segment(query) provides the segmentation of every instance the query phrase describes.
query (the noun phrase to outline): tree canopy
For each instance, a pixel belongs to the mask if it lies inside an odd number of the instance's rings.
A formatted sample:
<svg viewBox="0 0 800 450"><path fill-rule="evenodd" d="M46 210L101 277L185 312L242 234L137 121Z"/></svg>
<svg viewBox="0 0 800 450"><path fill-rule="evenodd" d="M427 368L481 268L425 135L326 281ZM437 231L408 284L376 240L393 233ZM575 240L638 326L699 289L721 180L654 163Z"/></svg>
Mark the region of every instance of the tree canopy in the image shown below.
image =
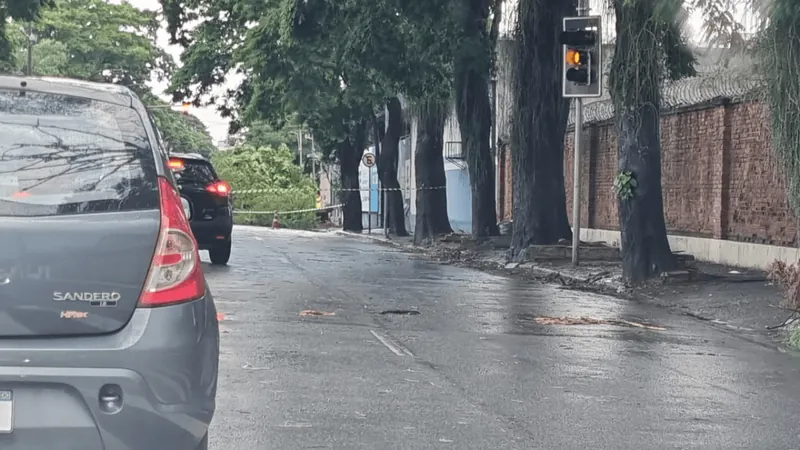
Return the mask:
<svg viewBox="0 0 800 450"><path fill-rule="evenodd" d="M14 63L14 48L9 37L9 20L25 22L36 20L39 16L42 10L53 6L55 0L5 0L0 3L0 69L7 71L13 67Z"/></svg>
<svg viewBox="0 0 800 450"><path fill-rule="evenodd" d="M168 147L173 150L197 152L208 155L216 148L205 126L196 117L171 110L169 104L153 94L148 84L152 78L165 81L176 67L175 61L156 43L156 33L161 25L161 17L154 12L140 10L125 2L114 4L101 0L60 0L56 5L41 10L39 17L33 22L12 22L8 31L8 38L13 50L9 70L19 73L23 72L27 63L28 32L30 27L36 37L32 50L33 73L37 75L62 76L100 82L110 82L124 85L135 91L147 105L154 106L153 115Z"/></svg>
<svg viewBox="0 0 800 450"><path fill-rule="evenodd" d="M38 20L33 23L33 31L42 43L60 44L43 49L37 44L33 55L38 59L66 60L62 65L56 65L59 75L93 81L118 83L129 87L140 93L150 91L146 84L154 74L159 81L165 79L175 68L175 62L154 40L160 25L159 15L154 12L139 10L127 2L112 4L102 0L59 0L55 7L44 10ZM16 32L18 44L22 44L25 38L18 26ZM66 57L54 57L53 53L60 50ZM24 64L24 58L17 57L19 68ZM26 50L23 45L17 45L18 52ZM39 55L41 49L49 52ZM38 72L37 65L33 69Z"/></svg>
<svg viewBox="0 0 800 450"><path fill-rule="evenodd" d="M388 97L402 93L412 99L427 99L431 96L448 97L451 89L451 58L444 48L452 44L454 38L431 33L437 21L445 20L449 0L426 2L425 8L415 2L384 0L348 0L334 3L321 1L269 0L263 2L195 0L185 2L162 0L174 41L187 46L183 56L183 67L176 72L172 85L177 99L185 98L218 104L226 115L234 116L245 124L264 119L279 128L289 116L294 115L314 129L322 148L331 149L334 143L342 139L354 122L368 115ZM224 83L231 71L245 75L245 80L237 89L227 93L233 105L211 95L213 88ZM202 16L202 21L194 28L185 27L186 22Z"/></svg>

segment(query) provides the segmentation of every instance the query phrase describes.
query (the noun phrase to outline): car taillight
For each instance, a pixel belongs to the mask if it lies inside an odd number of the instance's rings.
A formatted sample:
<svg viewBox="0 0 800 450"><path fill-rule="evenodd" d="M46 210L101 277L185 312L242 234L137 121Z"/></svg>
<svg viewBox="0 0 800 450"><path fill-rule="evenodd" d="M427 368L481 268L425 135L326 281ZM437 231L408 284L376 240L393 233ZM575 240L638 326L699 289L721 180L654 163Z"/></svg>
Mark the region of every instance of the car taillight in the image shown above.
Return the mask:
<svg viewBox="0 0 800 450"><path fill-rule="evenodd" d="M187 219L184 213L180 196L174 187L165 178L159 177L159 187L161 207L161 222L158 240L148 276L139 301L139 307L156 307L192 301L202 297L205 292L205 281L200 265L198 246L193 236Z"/></svg>
<svg viewBox="0 0 800 450"><path fill-rule="evenodd" d="M206 187L207 191L221 196L225 196L229 195L230 191L230 185L224 181L220 181L211 184Z"/></svg>

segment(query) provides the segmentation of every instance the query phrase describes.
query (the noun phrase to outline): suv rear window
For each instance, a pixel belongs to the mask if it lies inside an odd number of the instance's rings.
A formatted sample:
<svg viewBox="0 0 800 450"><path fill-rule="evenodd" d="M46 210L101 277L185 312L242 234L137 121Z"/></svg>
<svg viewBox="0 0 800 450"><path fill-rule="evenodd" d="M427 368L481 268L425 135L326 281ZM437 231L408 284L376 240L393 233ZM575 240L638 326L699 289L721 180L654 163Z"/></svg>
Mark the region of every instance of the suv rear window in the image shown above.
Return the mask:
<svg viewBox="0 0 800 450"><path fill-rule="evenodd" d="M0 90L0 205L0 216L40 216L155 209L159 206L157 179L154 157L142 118L133 108L84 98L45 93L28 92L23 97L16 91Z"/></svg>
<svg viewBox="0 0 800 450"><path fill-rule="evenodd" d="M195 184L204 186L213 183L217 181L217 177L210 163L188 159L182 159L184 166L183 170L176 173L176 178L179 184Z"/></svg>

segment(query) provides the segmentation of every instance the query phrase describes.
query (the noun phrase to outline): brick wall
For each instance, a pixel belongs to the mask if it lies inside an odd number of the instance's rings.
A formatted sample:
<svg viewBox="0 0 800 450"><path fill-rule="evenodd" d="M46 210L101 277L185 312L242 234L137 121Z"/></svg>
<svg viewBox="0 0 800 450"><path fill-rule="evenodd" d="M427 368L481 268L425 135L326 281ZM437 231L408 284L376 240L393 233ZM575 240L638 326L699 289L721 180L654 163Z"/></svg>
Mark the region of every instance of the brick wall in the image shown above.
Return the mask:
<svg viewBox="0 0 800 450"><path fill-rule="evenodd" d="M501 186L499 196L499 210L498 219L501 221L507 221L511 220L513 213L513 193L511 155L511 151L506 143L499 148L500 156L500 164L499 173Z"/></svg>
<svg viewBox="0 0 800 450"><path fill-rule="evenodd" d="M661 122L662 166L662 185L667 226L670 234L711 238L796 247L798 221L788 206L785 182L771 151L767 111L759 102L746 102L697 108L664 115ZM617 203L611 188L618 166L616 135L611 123L587 125L582 136L581 171L584 182L581 197L581 227L618 230ZM572 212L573 139L574 133L570 131L565 139L565 180L567 191L568 213ZM506 177L504 185L511 181Z"/></svg>

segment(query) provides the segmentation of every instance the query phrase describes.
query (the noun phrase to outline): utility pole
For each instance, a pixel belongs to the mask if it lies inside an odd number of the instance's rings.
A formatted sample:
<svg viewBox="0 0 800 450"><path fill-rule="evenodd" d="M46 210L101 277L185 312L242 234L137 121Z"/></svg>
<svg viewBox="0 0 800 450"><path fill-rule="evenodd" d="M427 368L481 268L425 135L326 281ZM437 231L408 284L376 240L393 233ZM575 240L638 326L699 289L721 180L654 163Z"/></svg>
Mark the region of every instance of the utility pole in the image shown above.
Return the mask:
<svg viewBox="0 0 800 450"><path fill-rule="evenodd" d="M497 78L493 73L490 81L491 93L491 108L492 112L491 143L491 150L494 155L495 189L496 213L496 218L499 219L498 214L500 207L500 161L497 143L497 122L498 118L497 109Z"/></svg>
<svg viewBox="0 0 800 450"><path fill-rule="evenodd" d="M576 266L579 264L580 224L581 216L581 190L582 186L581 173L581 141L583 114L583 98L575 98L575 105L574 146L573 157L573 209L572 213L573 221L572 254L572 264Z"/></svg>
<svg viewBox="0 0 800 450"><path fill-rule="evenodd" d="M317 156L313 134L310 134L309 136L311 144L312 164L312 178L316 183L317 173Z"/></svg>
<svg viewBox="0 0 800 450"><path fill-rule="evenodd" d="M32 59L33 46L35 37L33 31L33 27L32 23L27 23L27 29L25 30L27 39L27 55L26 76L33 76L33 57Z"/></svg>
<svg viewBox="0 0 800 450"><path fill-rule="evenodd" d="M581 192L582 188L581 171L581 140L583 120L583 98L579 97L575 99L575 119L574 134L573 157L573 226L572 249L571 259L574 266L579 266L579 254L581 219ZM589 9L587 5L587 0L578 0L577 11L577 16L584 16L588 15Z"/></svg>
<svg viewBox="0 0 800 450"><path fill-rule="evenodd" d="M298 139L299 161L299 165L301 169L301 174L304 168L303 161L303 141L304 139L303 126L301 123L298 133Z"/></svg>

